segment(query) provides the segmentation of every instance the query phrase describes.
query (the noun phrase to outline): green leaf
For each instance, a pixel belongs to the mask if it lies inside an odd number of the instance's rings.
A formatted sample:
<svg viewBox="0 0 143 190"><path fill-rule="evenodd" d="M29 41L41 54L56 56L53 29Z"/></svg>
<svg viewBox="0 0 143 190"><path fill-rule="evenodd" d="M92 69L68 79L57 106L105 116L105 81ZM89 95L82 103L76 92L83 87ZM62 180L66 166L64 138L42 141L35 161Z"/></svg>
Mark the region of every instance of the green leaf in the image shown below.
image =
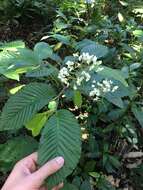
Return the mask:
<svg viewBox="0 0 143 190"><path fill-rule="evenodd" d="M82 178L76 175L72 181L72 184L79 188L81 184L82 179L80 179Z"/></svg>
<svg viewBox="0 0 143 190"><path fill-rule="evenodd" d="M86 46L89 45L95 44L95 42L91 40L87 39L84 39L84 40L77 42L75 48L77 49L75 50L80 50Z"/></svg>
<svg viewBox="0 0 143 190"><path fill-rule="evenodd" d="M36 44L34 48L34 51L38 56L40 60L46 59L52 55L53 51L49 44L48 44L44 42L40 42Z"/></svg>
<svg viewBox="0 0 143 190"><path fill-rule="evenodd" d="M14 94L19 91L19 90L25 86L26 85L20 85L18 86L13 88L9 90L10 94Z"/></svg>
<svg viewBox="0 0 143 190"><path fill-rule="evenodd" d="M98 179L100 176L100 174L96 172L91 172L88 174L94 178Z"/></svg>
<svg viewBox="0 0 143 190"><path fill-rule="evenodd" d="M81 108L82 104L82 96L80 91L74 91L74 104L79 108Z"/></svg>
<svg viewBox="0 0 143 190"><path fill-rule="evenodd" d="M91 186L89 181L88 180L84 180L86 181L83 181L82 186L81 184L80 190L91 190Z"/></svg>
<svg viewBox="0 0 143 190"><path fill-rule="evenodd" d="M143 30L136 29L138 30L134 30L133 33L134 36L139 38L139 39L143 41Z"/></svg>
<svg viewBox="0 0 143 190"><path fill-rule="evenodd" d="M32 68L40 64L41 64L38 57L34 54L32 50L24 48L21 48L16 51L4 51L0 52L0 73L10 78L18 80L19 74L27 72L29 70L34 69Z"/></svg>
<svg viewBox="0 0 143 190"><path fill-rule="evenodd" d="M111 121L109 120L114 121L115 121L125 113L125 109L115 109L115 108L109 112L107 116L108 120Z"/></svg>
<svg viewBox="0 0 143 190"><path fill-rule="evenodd" d="M110 95L110 97L108 96L106 96L106 98L108 101L121 108L124 108L124 105L123 101L120 97L118 98L119 97L114 98L113 96L112 99Z"/></svg>
<svg viewBox="0 0 143 190"><path fill-rule="evenodd" d="M21 160L22 159L32 153L36 151L38 147L38 144L36 140L31 137L27 136L21 136L17 137L7 141L5 144L1 144L0 153L0 167L1 169L1 164L2 162L3 170L10 171L17 161ZM3 165L4 164L6 165Z"/></svg>
<svg viewBox="0 0 143 190"><path fill-rule="evenodd" d="M7 72L9 73L4 73L4 76L10 79L16 80L19 81L19 74L15 72Z"/></svg>
<svg viewBox="0 0 143 190"><path fill-rule="evenodd" d="M59 34L55 34L50 36L52 37L59 41L63 43L63 44L70 45L70 36L66 36Z"/></svg>
<svg viewBox="0 0 143 190"><path fill-rule="evenodd" d="M51 115L52 113L48 111L49 112L40 113L36 114L26 125L26 128L32 131L32 134L34 137L39 135L41 130L45 124L47 120Z"/></svg>
<svg viewBox="0 0 143 190"><path fill-rule="evenodd" d="M17 60L17 54L15 52L9 51L4 51L0 52L0 73L2 74L10 71L9 70L8 68L12 65L14 65Z"/></svg>
<svg viewBox="0 0 143 190"><path fill-rule="evenodd" d="M39 155L38 162L40 166L44 164L48 161L58 156L62 156L65 160L65 163L63 168L57 173L49 177L47 181L49 189L63 181L73 170L76 166L79 160L81 151L81 134L80 127L76 119L75 119L73 114L67 110L59 110L48 120L42 133L42 137L41 137L39 149L38 154Z"/></svg>
<svg viewBox="0 0 143 190"><path fill-rule="evenodd" d="M22 41L15 41L11 42L5 43L1 46L0 45L0 50L6 50L11 51L15 51L20 48L25 48L25 43Z"/></svg>
<svg viewBox="0 0 143 190"><path fill-rule="evenodd" d="M114 69L104 66L102 66L103 69L98 71L98 74L103 75L101 76L112 78L119 81L125 86L126 86L127 88L128 84L125 79L124 76L120 70Z"/></svg>
<svg viewBox="0 0 143 190"><path fill-rule="evenodd" d="M143 126L143 109L140 108L142 107L138 107L134 104L132 107L132 111L135 117L138 121L140 124L142 128Z"/></svg>
<svg viewBox="0 0 143 190"><path fill-rule="evenodd" d="M85 163L84 170L86 172L92 172L94 170L96 163L93 159L92 161L89 161Z"/></svg>
<svg viewBox="0 0 143 190"><path fill-rule="evenodd" d="M130 65L130 71L132 71L136 70L140 67L141 67L142 64L140 63L134 63Z"/></svg>
<svg viewBox="0 0 143 190"><path fill-rule="evenodd" d="M19 56L17 60L16 59L15 64L19 69L19 67L30 66L36 66L40 64L41 64L41 60L39 58L38 54L37 54L30 49L23 48L25 49L20 49L18 50Z"/></svg>
<svg viewBox="0 0 143 190"><path fill-rule="evenodd" d="M3 109L1 117L1 121L0 130L7 130L18 129L22 127L24 125L41 109L52 100L52 99L55 95L55 93L53 89L48 85L43 83L32 83L26 86L25 86L15 94L12 96L10 98L6 104L5 105Z"/></svg>
<svg viewBox="0 0 143 190"><path fill-rule="evenodd" d="M78 189L75 185L68 183L67 182L61 190L78 190Z"/></svg>
<svg viewBox="0 0 143 190"><path fill-rule="evenodd" d="M49 77L49 76L57 74L58 76L58 72L57 68L56 68L53 66L48 67L42 66L39 67L31 71L27 72L26 77L40 78L41 77Z"/></svg>
<svg viewBox="0 0 143 190"><path fill-rule="evenodd" d="M86 52L84 53L89 53L90 55L94 55L98 58L105 57L108 53L108 48L105 46L98 44L94 43L96 44L91 44L86 46L81 49L81 53Z"/></svg>
<svg viewBox="0 0 143 190"><path fill-rule="evenodd" d="M110 155L109 157L110 163L111 163L113 167L118 168L121 166L121 165L117 157L113 156Z"/></svg>

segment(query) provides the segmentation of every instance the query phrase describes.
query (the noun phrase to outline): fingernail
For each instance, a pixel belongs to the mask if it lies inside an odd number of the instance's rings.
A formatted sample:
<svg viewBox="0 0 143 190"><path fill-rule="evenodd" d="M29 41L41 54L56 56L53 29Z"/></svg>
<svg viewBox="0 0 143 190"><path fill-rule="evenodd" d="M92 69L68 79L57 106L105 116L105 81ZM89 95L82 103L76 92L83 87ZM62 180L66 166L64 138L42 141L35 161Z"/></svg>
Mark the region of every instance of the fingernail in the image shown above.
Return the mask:
<svg viewBox="0 0 143 190"><path fill-rule="evenodd" d="M56 158L55 159L55 160L58 164L61 168L64 164L64 160L63 157L58 157Z"/></svg>

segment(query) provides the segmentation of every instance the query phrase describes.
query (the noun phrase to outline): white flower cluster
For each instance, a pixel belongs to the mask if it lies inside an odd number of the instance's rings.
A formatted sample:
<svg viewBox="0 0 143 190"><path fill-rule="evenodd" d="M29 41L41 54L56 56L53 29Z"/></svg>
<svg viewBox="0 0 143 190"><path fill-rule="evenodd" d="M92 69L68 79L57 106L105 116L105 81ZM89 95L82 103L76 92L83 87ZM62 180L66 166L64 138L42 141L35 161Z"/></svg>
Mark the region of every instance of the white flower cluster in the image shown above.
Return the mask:
<svg viewBox="0 0 143 190"><path fill-rule="evenodd" d="M86 64L90 64L92 61L93 63L97 62L97 57L93 55L89 55L89 53L87 53L83 52L79 57L79 61L86 62L88 63Z"/></svg>
<svg viewBox="0 0 143 190"><path fill-rule="evenodd" d="M77 82L76 80L77 87L78 85L79 87L84 79L87 83L89 81L91 77L89 73L85 71L82 71L79 77L77 77Z"/></svg>
<svg viewBox="0 0 143 190"><path fill-rule="evenodd" d="M69 85L68 79L69 75L69 72L67 68L65 67L63 67L60 71L58 77L61 81L63 83L67 85L68 87Z"/></svg>
<svg viewBox="0 0 143 190"><path fill-rule="evenodd" d="M89 4L91 7L92 8L93 8L95 4L95 0L85 0L85 3Z"/></svg>
<svg viewBox="0 0 143 190"><path fill-rule="evenodd" d="M84 1L88 4L94 4L95 2L95 0L86 0Z"/></svg>
<svg viewBox="0 0 143 190"><path fill-rule="evenodd" d="M113 93L114 92L119 88L118 86L114 86L112 81L110 80L104 79L106 80L104 80L101 82L96 82L95 79L92 83L92 89L89 94L89 96L94 97L96 98L93 100L98 100L100 96L106 93L111 92Z"/></svg>
<svg viewBox="0 0 143 190"><path fill-rule="evenodd" d="M101 71L103 69L100 65L102 64L102 62L97 60L97 58L95 55L91 55L88 53L82 53L81 55L77 54L73 54L74 58L75 56L75 61L68 61L66 62L64 67L59 71L59 73L58 77L61 81L63 83L67 86L69 86L72 79L73 85L73 89L76 90L81 86L83 82L87 82L91 80L91 71L94 70L97 72ZM106 79L101 82L97 82L94 80L92 81L91 88L92 89L89 93L89 97L90 96L94 98L94 100L98 100L100 96L108 92L115 92L118 88L118 86L114 86L112 81Z"/></svg>
<svg viewBox="0 0 143 190"><path fill-rule="evenodd" d="M101 61L97 61L97 57L93 55L91 55L88 53L82 53L81 55L75 54L72 55L78 60L74 61L68 61L65 63L65 67L62 68L59 73L58 77L61 81L63 83L67 85L68 87L69 85L69 81L71 77L72 79L71 75L74 73L72 72L82 67L82 62L84 66L86 66L84 65L90 66L89 69L89 71L93 70L95 66L99 66L101 63ZM91 77L89 73L85 71L82 71L77 78L77 82L76 80L77 86L80 86L83 80L87 81L86 82L90 80Z"/></svg>

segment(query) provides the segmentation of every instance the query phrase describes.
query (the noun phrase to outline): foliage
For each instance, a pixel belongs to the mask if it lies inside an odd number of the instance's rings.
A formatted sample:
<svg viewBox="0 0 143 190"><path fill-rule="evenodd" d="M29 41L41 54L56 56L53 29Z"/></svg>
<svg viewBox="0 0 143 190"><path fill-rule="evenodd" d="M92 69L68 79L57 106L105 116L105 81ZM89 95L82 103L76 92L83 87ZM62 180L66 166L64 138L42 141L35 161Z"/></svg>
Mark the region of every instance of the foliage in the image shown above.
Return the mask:
<svg viewBox="0 0 143 190"><path fill-rule="evenodd" d="M33 48L27 47L26 43L21 40L9 42L2 42L0 45L0 60L1 88L6 94L1 106L2 114L1 112L0 126L1 136L7 136L0 146L0 163L1 167L0 171L5 172L10 171L15 162L34 150L38 148L38 163L40 166L49 160L59 155L65 157L65 165L62 170L48 179L47 182L50 188L64 180L65 182L64 190L70 189L89 190L96 189L101 190L130 188L139 189L142 187L142 158L136 156L136 159L127 159L125 155L134 149L142 152L143 144L142 136L143 134L143 108L142 95L143 83L142 78L143 74L142 70L143 56L143 35L141 23L143 18L143 14L141 1L110 1L106 0L88 1L81 0L73 1L55 1L56 6L52 14L54 21L50 30L43 30L41 41L35 44ZM20 16L21 19L27 10L36 20L36 16L30 13L42 10L40 14L45 15L44 11L48 9L50 4L53 8L52 2L45 3L42 1L11 1L5 3L6 9L4 10L8 17L11 17L11 11L8 15L6 11L10 9L12 2L14 2L14 10L11 10L13 15L17 18L17 11L23 7L23 11ZM13 151L13 145L15 149L8 161L6 155ZM7 82L13 85L7 87ZM21 139L20 145L16 142ZM30 149L25 151L26 146ZM15 157L17 151L19 156ZM8 144L9 149L5 148ZM37 148L37 140L39 145Z"/></svg>
<svg viewBox="0 0 143 190"><path fill-rule="evenodd" d="M29 19L32 20L32 18L39 17L42 19L44 19L46 15L52 18L54 15L54 3L53 5L52 1L46 1L46 2L42 0L30 0L32 1L24 0L1 0L0 3L0 11L1 21L8 21L6 20L13 21L18 21L22 22L25 20L28 22Z"/></svg>
<svg viewBox="0 0 143 190"><path fill-rule="evenodd" d="M11 170L17 160L19 160L23 158L23 156L27 156L37 150L38 145L37 141L31 137L27 136L18 136L20 137L16 137L11 140L8 140L6 143L2 144L1 143L0 150L1 150L0 163L1 171L6 172ZM30 147L29 145L30 143Z"/></svg>

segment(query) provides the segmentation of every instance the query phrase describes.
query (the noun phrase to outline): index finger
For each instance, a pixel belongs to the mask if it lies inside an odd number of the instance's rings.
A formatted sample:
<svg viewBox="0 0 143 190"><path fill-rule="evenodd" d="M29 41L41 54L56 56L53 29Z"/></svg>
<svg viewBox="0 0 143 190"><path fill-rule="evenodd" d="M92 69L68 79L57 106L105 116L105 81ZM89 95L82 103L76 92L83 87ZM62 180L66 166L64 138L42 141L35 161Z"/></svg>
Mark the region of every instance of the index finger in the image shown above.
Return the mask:
<svg viewBox="0 0 143 190"><path fill-rule="evenodd" d="M55 159L51 160L44 165L40 168L34 173L33 172L32 176L37 183L37 185L41 185L45 179L49 176L53 174L62 168L64 164L64 160L63 157L56 157Z"/></svg>

